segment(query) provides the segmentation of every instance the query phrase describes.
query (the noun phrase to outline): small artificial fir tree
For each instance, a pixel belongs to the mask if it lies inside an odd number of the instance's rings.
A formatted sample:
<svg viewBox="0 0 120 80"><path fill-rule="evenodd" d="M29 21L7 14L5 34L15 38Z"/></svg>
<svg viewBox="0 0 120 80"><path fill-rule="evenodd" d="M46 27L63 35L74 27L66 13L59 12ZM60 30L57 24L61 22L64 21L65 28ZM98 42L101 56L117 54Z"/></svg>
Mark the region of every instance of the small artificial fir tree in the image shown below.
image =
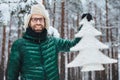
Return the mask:
<svg viewBox="0 0 120 80"><path fill-rule="evenodd" d="M92 18L92 15L88 13L87 14L83 14L82 19L80 23L80 24L82 27L80 31L74 36L76 37L80 37L82 38L75 46L70 49L72 51L79 51L79 53L77 57L71 62L68 65L67 63L67 67L82 67L81 71L95 71L104 70L104 68L102 64L116 63L117 61L117 60L110 58L103 54L100 50L104 49L108 49L109 47L98 40L97 40L96 36L102 35L102 33L98 31L98 30L93 27L94 22Z"/></svg>

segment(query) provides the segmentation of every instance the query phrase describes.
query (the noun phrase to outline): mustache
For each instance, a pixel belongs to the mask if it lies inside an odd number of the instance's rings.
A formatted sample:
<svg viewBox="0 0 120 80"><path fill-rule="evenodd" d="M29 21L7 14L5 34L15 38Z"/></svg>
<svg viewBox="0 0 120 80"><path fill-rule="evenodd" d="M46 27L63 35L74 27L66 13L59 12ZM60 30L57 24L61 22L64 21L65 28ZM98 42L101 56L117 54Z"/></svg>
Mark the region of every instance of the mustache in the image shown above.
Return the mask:
<svg viewBox="0 0 120 80"><path fill-rule="evenodd" d="M36 24L36 26L44 26L41 24Z"/></svg>

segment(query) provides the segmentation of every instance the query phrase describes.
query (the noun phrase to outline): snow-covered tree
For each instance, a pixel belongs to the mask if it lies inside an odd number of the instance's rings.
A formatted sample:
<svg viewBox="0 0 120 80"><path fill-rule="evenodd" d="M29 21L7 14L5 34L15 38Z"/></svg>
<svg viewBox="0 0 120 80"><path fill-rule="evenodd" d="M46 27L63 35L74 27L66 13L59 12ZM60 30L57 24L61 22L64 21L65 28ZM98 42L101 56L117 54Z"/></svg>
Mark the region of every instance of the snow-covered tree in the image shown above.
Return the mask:
<svg viewBox="0 0 120 80"><path fill-rule="evenodd" d="M48 34L55 37L59 38L60 36L60 34L57 29L51 26L50 26L48 30Z"/></svg>
<svg viewBox="0 0 120 80"><path fill-rule="evenodd" d="M71 62L66 66L69 67L78 67L78 66L82 67L81 71L91 71L104 70L104 68L102 64L116 63L117 61L117 60L110 58L105 55L100 51L103 49L108 49L109 47L98 40L97 40L96 36L98 36L102 34L101 32L100 32L93 26L94 22L92 19L92 16L89 14L84 14L84 16L81 22L80 23L80 24L82 27L80 31L75 35L75 37L79 37L83 38L79 41L79 43L75 45L75 46L70 49L72 51L79 51L79 53L77 57Z"/></svg>

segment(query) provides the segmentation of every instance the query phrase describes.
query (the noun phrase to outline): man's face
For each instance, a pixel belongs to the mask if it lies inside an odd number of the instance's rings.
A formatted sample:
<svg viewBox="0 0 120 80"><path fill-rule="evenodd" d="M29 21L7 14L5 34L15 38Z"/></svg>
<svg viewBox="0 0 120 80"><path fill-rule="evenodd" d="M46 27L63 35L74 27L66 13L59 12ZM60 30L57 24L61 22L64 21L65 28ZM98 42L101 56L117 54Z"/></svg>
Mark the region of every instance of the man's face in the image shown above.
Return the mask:
<svg viewBox="0 0 120 80"><path fill-rule="evenodd" d="M33 14L31 17L29 24L32 29L36 32L42 32L42 31L45 27L45 19L42 15L38 14Z"/></svg>

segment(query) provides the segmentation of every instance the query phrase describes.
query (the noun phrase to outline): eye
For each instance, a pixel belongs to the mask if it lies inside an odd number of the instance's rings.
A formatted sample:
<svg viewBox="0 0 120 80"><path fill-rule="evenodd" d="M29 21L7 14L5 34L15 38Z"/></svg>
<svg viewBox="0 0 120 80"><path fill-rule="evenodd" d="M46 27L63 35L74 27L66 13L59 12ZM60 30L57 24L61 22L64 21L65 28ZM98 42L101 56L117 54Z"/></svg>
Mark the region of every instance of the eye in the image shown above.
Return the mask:
<svg viewBox="0 0 120 80"><path fill-rule="evenodd" d="M30 19L34 22L40 21L38 22L44 22L44 18L32 18Z"/></svg>
<svg viewBox="0 0 120 80"><path fill-rule="evenodd" d="M37 18L33 18L34 21L38 21L38 19Z"/></svg>
<svg viewBox="0 0 120 80"><path fill-rule="evenodd" d="M39 18L40 21L44 20L42 19L44 18Z"/></svg>

